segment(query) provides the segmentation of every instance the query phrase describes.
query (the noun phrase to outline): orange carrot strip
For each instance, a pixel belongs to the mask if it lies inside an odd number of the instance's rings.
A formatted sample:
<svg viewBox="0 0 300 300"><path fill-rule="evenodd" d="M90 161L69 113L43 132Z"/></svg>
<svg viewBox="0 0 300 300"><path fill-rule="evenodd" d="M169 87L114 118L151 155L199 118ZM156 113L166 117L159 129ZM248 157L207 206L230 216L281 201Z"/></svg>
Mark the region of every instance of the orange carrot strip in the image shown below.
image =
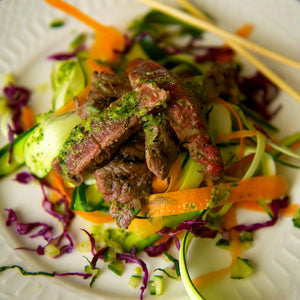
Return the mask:
<svg viewBox="0 0 300 300"><path fill-rule="evenodd" d="M235 230L231 230L230 250L231 252L232 260L231 267L235 265L238 257L241 257L242 253L242 246L241 242L239 238L240 237L240 233L239 232ZM225 229L229 229L236 226L237 224L236 209L235 205L233 205L224 216L224 225Z"/></svg>
<svg viewBox="0 0 300 300"><path fill-rule="evenodd" d="M91 88L91 83L89 83L77 96L77 100L79 104L81 104L85 102L86 101Z"/></svg>
<svg viewBox="0 0 300 300"><path fill-rule="evenodd" d="M200 289L217 280L229 272L236 263L238 257L241 257L242 253L242 245L239 238L239 232L232 230L231 233L230 248L232 259L230 266L219 270L210 272L206 274L199 276L192 280L196 288ZM233 227L237 225L235 210L234 206L232 206L224 217L224 226L228 229Z"/></svg>
<svg viewBox="0 0 300 300"><path fill-rule="evenodd" d="M279 213L281 214L279 215L289 216L294 214L299 207L299 205L297 204L291 204L289 205L285 208L280 209Z"/></svg>
<svg viewBox="0 0 300 300"><path fill-rule="evenodd" d="M236 112L231 106L229 103L220 98L218 98L218 101L222 103L223 105L227 107L230 112L234 115L237 120L239 129L240 131L243 130L243 126L242 122L240 118ZM240 138L240 148L239 150L238 157L242 157L244 153L245 144L244 142L244 138Z"/></svg>
<svg viewBox="0 0 300 300"><path fill-rule="evenodd" d="M223 276L230 271L231 267L231 266L224 268L219 270L210 272L206 274L199 276L193 279L193 283L197 289L200 289L205 287L210 283L217 280Z"/></svg>
<svg viewBox="0 0 300 300"><path fill-rule="evenodd" d="M93 70L97 71L99 74L103 72L109 73L112 74L114 73L109 66L102 64L98 64L95 60L89 59L86 61L88 66Z"/></svg>
<svg viewBox="0 0 300 300"><path fill-rule="evenodd" d="M253 25L247 23L243 25L234 33L237 35L241 37L246 38L250 35L253 29ZM217 60L221 63L226 63L232 60L235 55L234 51L230 52L232 53L224 53L218 56ZM230 45L227 43L226 42L223 46L223 48L230 48Z"/></svg>
<svg viewBox="0 0 300 300"><path fill-rule="evenodd" d="M245 24L240 27L235 33L241 37L247 38L252 33L253 29L254 28L252 24L245 23Z"/></svg>
<svg viewBox="0 0 300 300"><path fill-rule="evenodd" d="M242 131L237 131L225 134L219 135L216 140L218 142L229 141L227 140L236 139L250 137L254 136L258 134L258 132L254 130L240 130Z"/></svg>
<svg viewBox="0 0 300 300"><path fill-rule="evenodd" d="M178 189L180 185L183 174L182 173L182 162L179 156L178 156L176 160L172 166L169 172L169 176L168 177L170 178L168 190L167 188L166 192L168 192L178 190Z"/></svg>
<svg viewBox="0 0 300 300"><path fill-rule="evenodd" d="M74 110L75 108L75 102L72 100L68 102L63 106L61 107L54 113L58 115L67 113ZM91 88L91 83L90 83L76 96L79 103L81 104L86 101L88 95Z"/></svg>
<svg viewBox="0 0 300 300"><path fill-rule="evenodd" d="M32 108L31 108L27 106L23 106L21 111L23 124L24 124L25 130L27 130L33 127L35 124L34 112L33 112Z"/></svg>
<svg viewBox="0 0 300 300"><path fill-rule="evenodd" d="M250 201L246 201L244 202L236 203L236 207L250 210L260 212L265 212L265 209L257 202ZM297 204L290 204L285 208L281 208L279 212L281 214L279 215L288 216L293 215L295 212L299 207L299 205ZM270 206L269 204L268 206Z"/></svg>
<svg viewBox="0 0 300 300"><path fill-rule="evenodd" d="M153 194L149 196L142 207L141 215L147 214L151 217L155 217L173 215L185 213L193 211L200 211L215 206L223 205L227 203L232 203L244 201L257 201L261 199L265 199L270 200L276 198L280 198L287 194L287 184L283 176L272 176L254 177L246 179L234 184L227 184L225 183L214 186L171 192ZM216 202L215 196L215 192L219 190L229 197Z"/></svg>
<svg viewBox="0 0 300 300"><path fill-rule="evenodd" d="M206 176L205 175L204 180L206 185L209 186L213 186L213 182L211 178L212 177Z"/></svg>
<svg viewBox="0 0 300 300"><path fill-rule="evenodd" d="M153 176L152 183L152 192L155 193L161 193L167 190L168 186L168 180L166 179L162 180L157 177L158 176Z"/></svg>
<svg viewBox="0 0 300 300"><path fill-rule="evenodd" d="M161 216L156 218L147 219L143 219L135 218L130 224L128 230L133 232L143 238L145 238L157 232L162 229L162 220Z"/></svg>
<svg viewBox="0 0 300 300"><path fill-rule="evenodd" d="M112 41L111 42L110 37L109 37L101 32L96 32L94 41L92 45L91 44L90 54L91 58L96 59L98 59L104 61L114 61L118 60L123 49L117 49L114 45L118 42Z"/></svg>
<svg viewBox="0 0 300 300"><path fill-rule="evenodd" d="M87 15L85 14L75 7L61 0L44 0L50 5L55 7L76 18L95 30L101 32L105 32L108 36L112 34L111 38L116 37L118 37L123 42L124 38L122 34L112 27L102 25L102 24L96 21Z"/></svg>
<svg viewBox="0 0 300 300"><path fill-rule="evenodd" d="M296 149L300 147L300 141L298 141L296 142L289 147L291 150Z"/></svg>
<svg viewBox="0 0 300 300"><path fill-rule="evenodd" d="M55 171L51 170L46 179L51 185L65 196L69 203L71 203L71 191L66 188L64 184L64 181Z"/></svg>
<svg viewBox="0 0 300 300"><path fill-rule="evenodd" d="M103 59L112 60L112 58L116 56L116 52L120 52L124 49L125 45L125 39L123 35L114 28L109 26L105 26L91 18L87 15L83 13L75 7L61 0L44 0L49 4L80 20L81 21L95 30L96 30L96 34L99 38L101 36L101 49L105 49L104 53L108 57L98 57Z"/></svg>
<svg viewBox="0 0 300 300"><path fill-rule="evenodd" d="M250 210L260 212L265 212L265 210L258 202L248 201L243 201L245 202L236 203L236 207L239 208L247 209Z"/></svg>
<svg viewBox="0 0 300 300"><path fill-rule="evenodd" d="M59 115L67 113L73 111L75 108L75 102L72 100L71 100L57 110L55 113L55 114Z"/></svg>
<svg viewBox="0 0 300 300"><path fill-rule="evenodd" d="M112 222L113 220L112 216L106 213L105 213L98 211L89 212L73 210L79 216L88 221L96 224L107 223Z"/></svg>

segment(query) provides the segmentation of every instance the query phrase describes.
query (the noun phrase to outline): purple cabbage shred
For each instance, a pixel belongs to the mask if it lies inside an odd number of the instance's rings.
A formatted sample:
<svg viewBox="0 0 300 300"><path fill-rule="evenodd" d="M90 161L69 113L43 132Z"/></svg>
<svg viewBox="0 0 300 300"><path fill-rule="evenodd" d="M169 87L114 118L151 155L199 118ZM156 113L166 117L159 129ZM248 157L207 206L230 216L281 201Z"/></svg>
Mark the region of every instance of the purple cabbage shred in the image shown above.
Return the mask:
<svg viewBox="0 0 300 300"><path fill-rule="evenodd" d="M250 77L242 77L238 78L238 84L239 88L243 94L247 96L248 100L246 104L249 107L260 114L264 119L269 120L273 118L278 112L281 108L281 105L279 105L271 112L268 110L269 106L276 98L279 92L279 89L263 75L258 71L254 76Z"/></svg>
<svg viewBox="0 0 300 300"><path fill-rule="evenodd" d="M171 236L167 241L154 246L150 246L146 247L144 251L146 252L149 257L156 257L162 254L169 249L172 243L173 238Z"/></svg>
<svg viewBox="0 0 300 300"><path fill-rule="evenodd" d="M56 246L59 250L59 254L53 258L61 257L64 254L73 252L74 245L71 237L68 232L69 225L74 217L74 213L69 209L67 200L62 194L60 199L54 203L49 201L46 192L46 187L56 191L56 190L47 183L43 182L39 182L42 190L43 196L42 206L46 212L55 218L61 223L63 230L61 234L55 237L54 236L53 228L49 225L42 222L37 222L23 223L19 222L16 213L11 209L5 209L8 211L8 215L6 223L7 226L14 224L19 234L24 235L28 234L40 226L40 231L29 236L31 238L43 237L43 239L48 243L44 246L40 245L35 249L31 249L23 247L17 248L20 249L34 251L39 255L45 255L45 249L49 244ZM17 174L15 180L23 184L28 184L36 179L35 176L27 172L24 172ZM63 244L65 240L68 243Z"/></svg>
<svg viewBox="0 0 300 300"><path fill-rule="evenodd" d="M68 52L56 53L48 56L47 58L50 60L54 60L58 61L71 59L76 57L78 52L83 50L87 47L85 45L81 45L73 51L72 52Z"/></svg>
<svg viewBox="0 0 300 300"><path fill-rule="evenodd" d="M18 134L23 133L24 129L21 123L21 117L22 107L27 105L30 98L31 94L29 90L23 87L14 85L15 84L11 84L9 85L4 87L3 90L3 94L7 99L7 104L13 111L12 119L14 128L11 128L14 134Z"/></svg>
<svg viewBox="0 0 300 300"><path fill-rule="evenodd" d="M28 172L23 172L16 174L16 175L14 180L18 182L18 183L25 184L29 184L31 182L36 180L36 177L32 174Z"/></svg>
<svg viewBox="0 0 300 300"><path fill-rule="evenodd" d="M87 230L83 229L80 229L88 235L91 245L91 252L94 257L96 254L96 244L95 239L92 234L90 234Z"/></svg>
<svg viewBox="0 0 300 300"><path fill-rule="evenodd" d="M58 53L50 55L47 58L50 60L57 60L57 61L70 59L76 57L77 52L75 50L74 52L66 53Z"/></svg>
<svg viewBox="0 0 300 300"><path fill-rule="evenodd" d="M127 263L137 263L142 269L144 273L143 280L143 285L141 288L140 300L144 300L143 299L144 292L147 287L148 277L148 271L147 266L144 261L136 257L134 254L130 253L118 253L117 255L117 259L122 260L123 260Z"/></svg>
<svg viewBox="0 0 300 300"><path fill-rule="evenodd" d="M181 232L188 231L194 234L195 236L205 238L213 238L217 235L218 231L217 230L213 230L206 226L208 222L200 219L196 219L198 220L186 220L179 224L175 230L170 230L170 228L166 228L163 230L159 232L160 235L173 237L172 238L176 241L175 242L177 249L180 249L180 243L177 237L176 236L177 233Z"/></svg>
<svg viewBox="0 0 300 300"><path fill-rule="evenodd" d="M106 253L109 249L109 247L104 247L106 248L103 248L97 251L93 257L91 262L91 266L94 268L96 268L96 266L98 259L104 259L105 252Z"/></svg>
<svg viewBox="0 0 300 300"><path fill-rule="evenodd" d="M260 223L256 223L248 225L242 224L236 226L230 229L231 230L236 230L240 232L243 231L256 231L256 230L272 226L276 224L278 220L279 214L280 209L288 207L289 197L285 196L282 200L280 199L276 199L271 202L271 208L273 215L272 219L265 222Z"/></svg>

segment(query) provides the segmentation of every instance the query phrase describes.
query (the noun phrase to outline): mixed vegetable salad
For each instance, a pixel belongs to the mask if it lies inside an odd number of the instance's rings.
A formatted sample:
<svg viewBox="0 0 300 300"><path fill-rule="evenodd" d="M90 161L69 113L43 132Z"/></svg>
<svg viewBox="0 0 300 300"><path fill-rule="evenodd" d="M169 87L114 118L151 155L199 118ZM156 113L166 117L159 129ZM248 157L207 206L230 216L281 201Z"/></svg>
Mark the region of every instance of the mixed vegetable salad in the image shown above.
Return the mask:
<svg viewBox="0 0 300 300"><path fill-rule="evenodd" d="M133 288L140 288L140 299L146 294L159 295L163 293L164 280L181 279L190 297L194 299L202 299L199 290L222 276L230 276L233 280L250 277L255 269L254 263L247 258L247 249L251 248L257 230L276 225L279 216L293 216L294 226L299 227L298 205L290 204L286 179L276 171L277 163L290 168L300 168L288 159L300 159L300 155L295 152L300 140L300 131L280 140L275 139L279 129L272 125L271 120L280 111L280 107L270 109L279 92L277 88L258 72L250 77L243 76L244 67L238 57L227 45L207 46L203 43L205 32L157 11L152 10L132 22L124 35L113 28L101 25L63 2L48 0L91 26L96 31L92 34L80 33L64 52L54 54L47 58L52 61L51 83L53 92L52 109L37 116L33 114L30 102L31 92L25 87L19 86L13 75L9 74L4 78L5 83L0 103L1 130L9 142L0 151L0 177L15 174L14 179L21 184L36 184L42 190L43 198L40 206L63 226L60 235L47 223L34 220L30 223L23 223L14 210L8 207L6 225L14 227L17 232L32 239L41 238L45 241L33 249L19 248L57 259L77 250L89 255L85 269L74 273L29 272L19 265L1 266L0 272L17 267L23 275L78 276L90 280L90 287L97 280L101 280L100 261L105 262L106 267L120 277L124 271L126 262L139 265L127 284ZM230 252L232 260L229 266L191 280L187 260L187 251L193 238L218 239L216 245ZM90 221L90 229L82 229L87 238L75 245L69 229L74 216ZM247 224L237 223L237 212L239 208L266 213L266 221ZM150 270L140 256L141 251L150 257L165 256L173 267ZM100 142L93 142L98 132L108 138L112 131L116 136L106 149L102 140L101 149L95 148ZM251 34L252 26L246 25L236 32L244 38ZM54 28L64 25L62 20L55 20L49 25ZM100 156L99 152L105 152L105 160ZM93 127L97 120L97 131ZM138 145L143 144L142 153ZM146 158L139 158L141 152ZM19 169L25 165L27 170Z"/></svg>

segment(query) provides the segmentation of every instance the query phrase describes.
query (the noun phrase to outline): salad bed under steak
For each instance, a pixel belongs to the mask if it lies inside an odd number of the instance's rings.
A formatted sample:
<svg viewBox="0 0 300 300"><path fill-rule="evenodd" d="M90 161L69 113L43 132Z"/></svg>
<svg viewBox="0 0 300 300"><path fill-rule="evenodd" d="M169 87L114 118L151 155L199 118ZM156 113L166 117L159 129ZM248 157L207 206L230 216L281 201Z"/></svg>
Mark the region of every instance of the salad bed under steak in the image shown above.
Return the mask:
<svg viewBox="0 0 300 300"><path fill-rule="evenodd" d="M187 88L190 83L176 77L159 64L151 60L136 59L128 64L124 78L108 73L94 74L90 92L85 103L80 103L75 98L77 113L84 119L82 123L75 127L57 158L53 162L53 168L62 174L67 179L79 185L89 174L93 173L97 182L98 190L102 192L104 199L111 204L110 211L121 227L127 228L131 221L138 212L141 206L141 201L151 193L151 180L153 174L162 179L166 178L172 165L176 159L181 147L188 149L192 158L203 166L203 173L215 181L219 179L223 171L222 159L216 146L211 142L203 109L203 104L214 100L222 92L226 93L230 92L223 88L231 79L226 68L215 68L208 72L198 84L198 94ZM142 140L143 147L142 151L138 152ZM137 142L137 132L139 137Z"/></svg>

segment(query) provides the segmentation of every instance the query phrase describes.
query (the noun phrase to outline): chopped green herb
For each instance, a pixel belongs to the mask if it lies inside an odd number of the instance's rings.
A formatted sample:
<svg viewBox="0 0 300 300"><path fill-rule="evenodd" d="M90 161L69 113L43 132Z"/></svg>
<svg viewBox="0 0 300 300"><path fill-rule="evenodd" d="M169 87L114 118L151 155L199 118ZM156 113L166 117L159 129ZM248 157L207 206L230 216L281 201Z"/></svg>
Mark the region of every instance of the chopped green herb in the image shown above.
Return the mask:
<svg viewBox="0 0 300 300"><path fill-rule="evenodd" d="M64 20L60 19L56 19L54 20L50 23L50 27L53 28L59 28L63 26L64 26L65 22Z"/></svg>
<svg viewBox="0 0 300 300"><path fill-rule="evenodd" d="M73 51L77 49L85 42L86 38L86 34L82 33L77 36L76 37L70 44L69 47L71 51Z"/></svg>

